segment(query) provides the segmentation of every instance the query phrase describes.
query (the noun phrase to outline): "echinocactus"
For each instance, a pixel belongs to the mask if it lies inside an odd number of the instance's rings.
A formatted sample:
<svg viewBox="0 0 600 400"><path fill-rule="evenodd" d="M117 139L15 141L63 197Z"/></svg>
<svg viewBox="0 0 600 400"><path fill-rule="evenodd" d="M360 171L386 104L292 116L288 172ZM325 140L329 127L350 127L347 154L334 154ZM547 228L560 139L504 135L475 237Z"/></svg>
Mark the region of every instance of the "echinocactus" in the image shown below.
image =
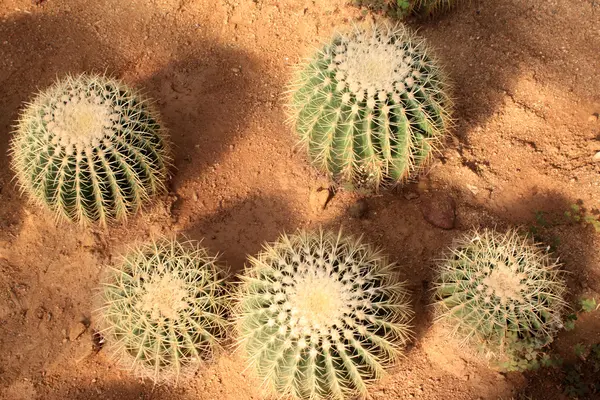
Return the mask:
<svg viewBox="0 0 600 400"><path fill-rule="evenodd" d="M503 362L506 357L518 357L520 352L529 352L540 348L551 342L556 331L562 326L561 315L566 305L563 298L566 288L557 260L551 258L545 249L533 243L529 237L520 235L515 229L503 234L488 229L466 236L456 244L441 265L436 289L438 313L438 319L446 323L453 333L466 342L476 345L490 358Z"/></svg>
<svg viewBox="0 0 600 400"><path fill-rule="evenodd" d="M356 394L362 397L367 395L367 384L384 373L384 367L396 360L402 347L410 337L409 322L412 316L412 311L404 284L398 281L391 265L379 252L355 239L322 231L318 233L299 232L291 236L284 235L275 243L266 246L256 258L250 258L250 265L242 276L237 309L238 331L240 348L249 363L271 392L303 399L344 399Z"/></svg>
<svg viewBox="0 0 600 400"><path fill-rule="evenodd" d="M35 202L48 208L57 215L72 221L88 222L97 221L103 224L108 220L119 220L136 211L150 197L164 190L170 160L165 131L153 109L141 95L117 81L103 76L83 74L75 77L67 76L39 94L26 107L20 116L11 147L13 159L12 164L21 187Z"/></svg>
<svg viewBox="0 0 600 400"><path fill-rule="evenodd" d="M97 311L100 330L106 341L106 347L122 368L130 370L136 375L162 381L176 379L181 375L194 371L200 363L211 358L226 334L227 321L226 317L229 311L228 297L214 257L208 255L205 249L191 242L180 242L175 240L161 239L138 247L125 257L120 267L111 269L101 285L100 296L101 307Z"/></svg>
<svg viewBox="0 0 600 400"><path fill-rule="evenodd" d="M345 33L338 33L301 67L296 79L291 85L291 95L289 106L293 123L308 151L313 164L322 171L330 174L337 181L355 188L376 189L382 185L400 183L411 177L422 168L449 129L452 103L447 94L447 86L444 75L424 43L401 25L366 25L357 26Z"/></svg>

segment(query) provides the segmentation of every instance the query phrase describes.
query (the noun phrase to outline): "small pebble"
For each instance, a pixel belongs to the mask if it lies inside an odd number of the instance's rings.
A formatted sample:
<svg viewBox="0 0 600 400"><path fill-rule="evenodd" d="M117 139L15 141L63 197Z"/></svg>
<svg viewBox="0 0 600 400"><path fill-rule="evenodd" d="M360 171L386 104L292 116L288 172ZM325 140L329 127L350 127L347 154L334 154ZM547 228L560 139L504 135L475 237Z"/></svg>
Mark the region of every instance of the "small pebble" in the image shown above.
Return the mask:
<svg viewBox="0 0 600 400"><path fill-rule="evenodd" d="M466 187L470 190L473 195L477 195L479 191L479 188L473 185L467 184L466 183Z"/></svg>
<svg viewBox="0 0 600 400"><path fill-rule="evenodd" d="M600 151L596 153L593 157L593 161L598 162L600 162Z"/></svg>
<svg viewBox="0 0 600 400"><path fill-rule="evenodd" d="M410 192L404 195L404 196L406 200L411 200L419 198L419 194L418 193Z"/></svg>
<svg viewBox="0 0 600 400"><path fill-rule="evenodd" d="M82 322L78 322L73 324L72 325L69 329L69 340L73 342L83 335L87 329L87 326Z"/></svg>

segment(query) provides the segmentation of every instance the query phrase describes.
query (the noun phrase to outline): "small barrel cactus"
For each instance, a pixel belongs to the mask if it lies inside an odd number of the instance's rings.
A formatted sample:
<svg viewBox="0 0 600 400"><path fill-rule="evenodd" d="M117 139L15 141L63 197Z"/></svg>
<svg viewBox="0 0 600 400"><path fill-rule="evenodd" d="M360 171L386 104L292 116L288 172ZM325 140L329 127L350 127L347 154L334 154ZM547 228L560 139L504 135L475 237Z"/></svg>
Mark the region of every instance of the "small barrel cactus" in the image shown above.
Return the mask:
<svg viewBox="0 0 600 400"><path fill-rule="evenodd" d="M170 160L165 131L159 122L156 113L144 98L119 82L103 76L82 74L78 76L64 78L39 94L25 109L20 116L11 147L13 160L12 164L21 187L34 201L48 208L56 214L69 220L83 222L98 221L103 224L108 220L123 218L139 209L144 201L165 189L165 181Z"/></svg>
<svg viewBox="0 0 600 400"><path fill-rule="evenodd" d="M177 379L180 375L193 372L200 363L209 359L225 337L228 324L226 317L229 311L228 296L215 261L215 257L209 256L205 249L191 242L180 242L175 240L161 239L138 247L125 257L121 266L110 271L101 285L100 296L101 307L97 311L100 330L106 341L106 347L122 368L130 370L137 376L150 378L156 381Z"/></svg>
<svg viewBox="0 0 600 400"><path fill-rule="evenodd" d="M404 284L398 281L386 259L378 252L358 240L326 232L314 233L300 232L291 236L283 235L278 242L266 246L256 258L250 258L250 265L242 277L237 308L238 331L240 347L250 364L272 392L301 399L344 399L356 394L362 397L366 396L368 382L378 377L384 372L384 368L399 356L401 347L409 339L412 311Z"/></svg>
<svg viewBox="0 0 600 400"><path fill-rule="evenodd" d="M416 37L403 26L370 25L355 27L347 33L339 33L300 68L297 78L291 85L289 106L292 121L303 142L307 147L313 164L322 171L331 174L335 180L353 188L377 189L383 184L394 184L403 182L422 168L449 129L452 104L448 96L444 75L422 40Z"/></svg>
<svg viewBox="0 0 600 400"><path fill-rule="evenodd" d="M468 235L460 240L441 264L436 290L438 311L438 320L444 321L460 339L476 345L491 358L502 361L503 356L518 357L518 350L529 352L550 343L561 324L561 314L566 304L563 298L566 289L558 263L544 249L532 242L529 237L520 235L515 229L503 234L488 229Z"/></svg>

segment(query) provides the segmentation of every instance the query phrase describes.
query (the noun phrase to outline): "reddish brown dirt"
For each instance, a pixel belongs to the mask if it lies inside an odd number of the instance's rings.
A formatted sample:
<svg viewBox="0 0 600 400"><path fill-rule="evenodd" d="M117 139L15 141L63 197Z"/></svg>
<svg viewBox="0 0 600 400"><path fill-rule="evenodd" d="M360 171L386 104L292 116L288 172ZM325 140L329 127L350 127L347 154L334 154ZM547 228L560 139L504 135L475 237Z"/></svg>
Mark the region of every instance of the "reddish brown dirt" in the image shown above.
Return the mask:
<svg viewBox="0 0 600 400"><path fill-rule="evenodd" d="M535 224L535 212L544 211L553 222L540 231L544 239L553 243L568 272L572 300L600 293L600 236L590 227L565 222L561 215L580 198L588 209L600 208L600 163L592 160L600 148L600 55L600 4L594 0L475 0L436 20L412 23L431 44L455 84L457 126L454 137L418 183L370 198L340 191L323 211L325 179L308 166L304 153L295 147L296 139L286 124L280 96L292 66L337 27L364 15L343 0L44 0L1 0L0 5L0 327L0 396L8 400L48 399L259 399L262 395L235 355L225 355L191 381L172 389L141 382L116 369L101 351L93 354L90 329L76 339L80 321L91 319L94 290L103 266L110 264L133 242L158 234L184 234L219 252L233 271L241 270L246 255L256 253L265 240L275 240L280 232L322 226L347 230L383 247L399 264L414 293L416 337L404 360L372 391L374 399L490 399L514 397L527 389L534 399L561 399L559 383L553 374L498 374L450 343L431 325L430 282L435 261L450 242L468 228ZM177 169L168 196L124 226L88 229L66 224L56 226L49 214L28 204L15 187L6 154L11 129L20 108L38 88L47 87L56 77L84 71L106 72L145 89L155 100L173 136ZM600 342L600 317L597 311L578 320L576 330L560 335L555 348L568 358L574 344ZM456 228L442 231L425 220L421 210L449 197L456 203Z"/></svg>

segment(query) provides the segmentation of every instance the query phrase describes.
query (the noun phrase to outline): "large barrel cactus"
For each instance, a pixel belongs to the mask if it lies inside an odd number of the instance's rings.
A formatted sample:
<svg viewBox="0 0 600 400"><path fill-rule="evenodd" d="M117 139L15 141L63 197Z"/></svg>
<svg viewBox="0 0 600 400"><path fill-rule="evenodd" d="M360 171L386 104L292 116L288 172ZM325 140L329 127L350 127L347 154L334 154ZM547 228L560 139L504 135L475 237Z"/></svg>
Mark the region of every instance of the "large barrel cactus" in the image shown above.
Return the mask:
<svg viewBox="0 0 600 400"><path fill-rule="evenodd" d="M229 310L228 296L214 257L208 255L206 250L194 243L165 239L160 239L136 248L125 257L120 267L111 269L102 283L100 290L101 307L97 310L98 324L110 353L122 368L130 370L137 376L150 378L156 381L172 380L194 371L201 362L210 359L226 335L227 317Z"/></svg>
<svg viewBox="0 0 600 400"><path fill-rule="evenodd" d="M447 86L444 75L424 43L401 25L366 25L357 26L345 33L337 34L300 68L296 79L291 85L290 112L295 128L308 149L311 160L319 169L332 175L335 180L354 188L377 189L383 184L395 184L405 181L423 167L451 124L450 116L452 105L447 93Z"/></svg>
<svg viewBox="0 0 600 400"><path fill-rule="evenodd" d="M61 80L39 94L24 110L20 116L11 148L13 160L12 164L22 189L36 202L48 208L56 214L69 220L83 222L98 221L103 224L108 220L121 219L134 212L150 197L164 190L167 171L170 161L165 131L147 100L118 81L103 76L83 74Z"/></svg>
<svg viewBox="0 0 600 400"><path fill-rule="evenodd" d="M357 394L362 397L367 396L367 383L383 374L384 368L398 357L401 347L410 336L409 322L412 315L407 292L402 283L398 281L390 265L383 256L358 240L326 232L314 233L300 232L291 236L282 236L278 242L266 246L256 258L250 258L250 265L242 277L237 313L240 346L249 363L273 392L301 399L345 399Z"/></svg>
<svg viewBox="0 0 600 400"><path fill-rule="evenodd" d="M514 362L506 357L518 357L529 354L551 342L558 328L562 325L561 316L566 304L563 298L566 288L556 260L551 258L545 249L533 243L530 238L519 234L515 229L503 234L488 229L468 235L458 242L441 264L436 289L438 314L437 319L446 323L459 338L485 352L488 357L501 362Z"/></svg>

